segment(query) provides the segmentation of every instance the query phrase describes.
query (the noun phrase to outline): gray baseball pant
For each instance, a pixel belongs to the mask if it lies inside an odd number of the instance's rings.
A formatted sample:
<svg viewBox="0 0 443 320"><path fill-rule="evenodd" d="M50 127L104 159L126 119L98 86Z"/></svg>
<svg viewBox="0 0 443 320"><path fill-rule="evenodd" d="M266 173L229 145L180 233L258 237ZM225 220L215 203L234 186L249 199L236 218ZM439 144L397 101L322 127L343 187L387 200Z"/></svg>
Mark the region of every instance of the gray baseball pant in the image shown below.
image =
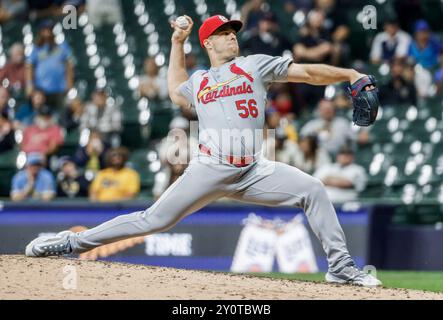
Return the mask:
<svg viewBox="0 0 443 320"><path fill-rule="evenodd" d="M321 181L287 164L262 159L245 167L237 167L227 164L220 163L207 156L200 155L192 160L182 176L175 181L152 206L145 210L119 216L96 227L85 231L73 234L70 239L72 248L74 253L81 253L105 244L132 237L143 236L164 231L170 229L182 219L219 198L225 197L244 202L273 206L288 206L301 207L306 214L309 224L321 243L326 254L330 271L335 271L353 262L348 252L344 233L340 225L333 207L328 197Z"/></svg>

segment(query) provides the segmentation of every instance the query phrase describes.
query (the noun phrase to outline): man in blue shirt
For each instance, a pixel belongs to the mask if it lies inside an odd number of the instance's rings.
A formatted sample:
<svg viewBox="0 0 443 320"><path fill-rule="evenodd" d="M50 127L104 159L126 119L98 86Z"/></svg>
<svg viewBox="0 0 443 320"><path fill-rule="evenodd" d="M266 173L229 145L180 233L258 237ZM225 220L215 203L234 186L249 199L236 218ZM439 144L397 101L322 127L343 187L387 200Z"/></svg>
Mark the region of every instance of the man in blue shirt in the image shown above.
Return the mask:
<svg viewBox="0 0 443 320"><path fill-rule="evenodd" d="M46 100L45 94L40 90L34 90L32 93L29 101L19 107L15 115L14 121L16 129L24 129L28 126L33 125L35 117L41 109L45 106Z"/></svg>
<svg viewBox="0 0 443 320"><path fill-rule="evenodd" d="M409 56L415 59L416 63L420 65L425 68L430 69L437 66L438 62L438 56L443 47L439 40L432 35L430 29L429 24L424 20L418 20L415 25L414 32L414 41L411 42L409 49Z"/></svg>
<svg viewBox="0 0 443 320"><path fill-rule="evenodd" d="M27 58L27 66L25 75L26 79L26 89L28 96L36 88L43 91L46 95L48 105L54 108L59 109L63 106L65 93L73 87L73 72L72 53L70 48L66 42L60 44L56 44L52 28L52 22L48 21L44 21L39 27L39 31L36 42L31 53Z"/></svg>
<svg viewBox="0 0 443 320"><path fill-rule="evenodd" d="M32 199L36 200L49 201L53 199L55 195L55 181L52 173L44 168L44 156L39 153L29 153L27 156L26 168L16 173L12 180L11 197L12 201L21 201L27 199Z"/></svg>

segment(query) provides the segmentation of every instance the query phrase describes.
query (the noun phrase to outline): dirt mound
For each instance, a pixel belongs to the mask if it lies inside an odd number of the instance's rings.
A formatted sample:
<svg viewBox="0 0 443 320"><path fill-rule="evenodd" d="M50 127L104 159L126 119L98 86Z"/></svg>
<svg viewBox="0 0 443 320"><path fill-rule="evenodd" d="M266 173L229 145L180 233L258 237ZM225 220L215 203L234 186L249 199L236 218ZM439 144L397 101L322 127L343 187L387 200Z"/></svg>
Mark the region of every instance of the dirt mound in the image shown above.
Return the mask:
<svg viewBox="0 0 443 320"><path fill-rule="evenodd" d="M260 278L250 276L145 266L91 261L84 261L60 258L29 258L17 255L0 255L0 299L328 299L443 299L443 294L401 289L367 288L333 285L318 283Z"/></svg>

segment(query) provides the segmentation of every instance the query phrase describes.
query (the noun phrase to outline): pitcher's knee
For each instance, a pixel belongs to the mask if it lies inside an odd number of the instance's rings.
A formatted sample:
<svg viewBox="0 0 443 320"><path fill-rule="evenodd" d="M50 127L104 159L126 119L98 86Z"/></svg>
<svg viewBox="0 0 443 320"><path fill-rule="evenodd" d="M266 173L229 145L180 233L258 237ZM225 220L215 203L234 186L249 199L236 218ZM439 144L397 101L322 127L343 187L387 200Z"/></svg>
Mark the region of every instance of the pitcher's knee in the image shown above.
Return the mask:
<svg viewBox="0 0 443 320"><path fill-rule="evenodd" d="M169 215L165 212L161 212L151 207L142 212L142 217L148 228L150 232L154 231L157 232L166 230L171 228L177 223L177 219L173 216Z"/></svg>
<svg viewBox="0 0 443 320"><path fill-rule="evenodd" d="M308 191L308 195L312 198L321 197L326 196L326 192L325 187L322 181L316 178L312 177L312 178L309 185L307 189Z"/></svg>

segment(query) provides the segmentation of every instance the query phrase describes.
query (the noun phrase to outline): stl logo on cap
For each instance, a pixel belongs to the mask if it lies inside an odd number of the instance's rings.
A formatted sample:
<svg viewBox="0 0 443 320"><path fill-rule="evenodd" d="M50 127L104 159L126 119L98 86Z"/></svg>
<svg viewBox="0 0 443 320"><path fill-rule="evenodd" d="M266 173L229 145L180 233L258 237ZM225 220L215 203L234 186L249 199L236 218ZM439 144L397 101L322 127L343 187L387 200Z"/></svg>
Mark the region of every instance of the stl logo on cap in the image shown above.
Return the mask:
<svg viewBox="0 0 443 320"><path fill-rule="evenodd" d="M200 44L204 49L204 41L209 37L220 27L226 24L230 24L237 33L242 27L243 23L239 20L228 20L225 16L221 15L215 15L208 18L204 21L199 29L199 36Z"/></svg>

